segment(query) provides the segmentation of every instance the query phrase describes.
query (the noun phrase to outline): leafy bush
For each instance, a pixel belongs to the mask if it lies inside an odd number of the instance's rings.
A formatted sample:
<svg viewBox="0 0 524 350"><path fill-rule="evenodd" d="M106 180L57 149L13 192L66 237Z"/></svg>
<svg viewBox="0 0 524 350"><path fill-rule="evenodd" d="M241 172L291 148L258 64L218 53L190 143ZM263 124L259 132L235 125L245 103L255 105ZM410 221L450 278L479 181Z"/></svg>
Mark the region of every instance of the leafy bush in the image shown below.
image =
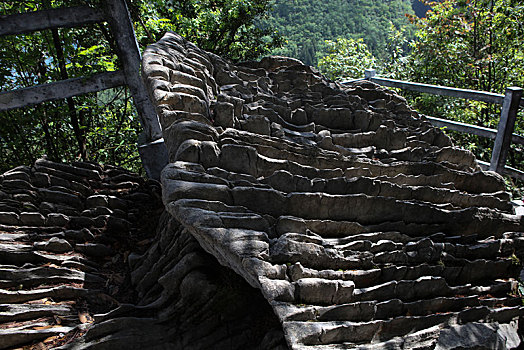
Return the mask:
<svg viewBox="0 0 524 350"><path fill-rule="evenodd" d="M351 39L339 38L335 41L327 40L326 43L328 55L321 58L318 64L319 70L328 78L334 80L344 78L359 78L363 76L364 70L375 67L376 63L376 59L371 53L362 39Z"/></svg>

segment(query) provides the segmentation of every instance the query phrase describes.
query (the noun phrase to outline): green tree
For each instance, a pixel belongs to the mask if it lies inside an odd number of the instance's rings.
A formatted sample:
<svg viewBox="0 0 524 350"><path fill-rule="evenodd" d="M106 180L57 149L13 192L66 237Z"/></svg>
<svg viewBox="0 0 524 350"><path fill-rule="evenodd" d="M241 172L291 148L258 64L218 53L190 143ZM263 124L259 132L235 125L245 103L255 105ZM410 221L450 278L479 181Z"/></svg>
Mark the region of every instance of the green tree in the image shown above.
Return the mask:
<svg viewBox="0 0 524 350"><path fill-rule="evenodd" d="M204 49L235 61L254 59L281 45L283 41L280 35L269 27L259 25L260 21L266 17L271 8L271 0L188 0L180 1L148 0L133 0L131 4L135 18L140 21L139 38L143 45L159 39L162 34L167 30L175 31Z"/></svg>
<svg viewBox="0 0 524 350"><path fill-rule="evenodd" d="M412 18L419 28L413 52L414 76L449 85L501 93L508 84L523 84L524 78L521 73L523 68L522 62L524 50L522 44L524 37L524 5L521 1L511 0L447 0L440 2L429 2L433 10L429 11L426 18Z"/></svg>
<svg viewBox="0 0 524 350"><path fill-rule="evenodd" d="M138 158L134 145L139 127L135 118L129 118L128 95L124 88L120 88L59 101L54 101L27 108L0 113L0 162L2 170L16 165L29 163L44 154L55 160L94 160L124 165ZM98 72L117 69L118 62L111 48L107 26L102 24L76 28L69 28L46 30L24 35L0 37L0 90L11 90L65 79L91 75ZM0 13L4 15L85 4L83 1L63 0L36 1L8 1L0 4Z"/></svg>
<svg viewBox="0 0 524 350"><path fill-rule="evenodd" d="M501 93L509 86L524 86L524 46L524 5L521 1L511 0L446 0L439 2L425 2L434 9L428 12L426 18L411 18L418 28L410 62L411 68L411 80L420 82ZM496 128L500 114L500 106L478 102L421 95L414 98L415 107L427 114L449 118L473 124ZM492 141L461 134L453 134L457 144L470 149L481 159L488 161L491 153ZM516 165L524 163L521 150L516 147L510 154L510 163ZM521 116L516 126L516 131L521 133L524 129L524 123Z"/></svg>
<svg viewBox="0 0 524 350"><path fill-rule="evenodd" d="M319 70L328 78L334 80L344 78L359 78L363 76L363 72L367 69L376 67L376 59L371 53L362 39L353 40L355 39L338 38L336 41L326 40L328 55L321 58L318 63Z"/></svg>
<svg viewBox="0 0 524 350"><path fill-rule="evenodd" d="M125 166L137 170L141 169L136 144L141 129L127 88L118 88L59 101L48 102L32 107L0 112L0 172L21 164L29 164L44 154L57 161L88 160ZM268 28L262 28L255 25L269 8L270 0L240 0L230 1L194 0L188 1L126 0L129 5L142 49L162 36L166 30L176 30L204 48L235 60L255 58L279 43L279 37ZM65 79L86 76L99 72L115 70L119 67L108 26L102 23L83 27L46 30L24 35L0 37L0 91L12 90ZM103 6L104 0L13 0L0 2L0 15L5 15L79 5Z"/></svg>
<svg viewBox="0 0 524 350"><path fill-rule="evenodd" d="M396 79L407 79L410 74L410 41L406 35L406 27L397 28L391 21L387 34L386 54L379 63L378 66L379 73L384 76Z"/></svg>

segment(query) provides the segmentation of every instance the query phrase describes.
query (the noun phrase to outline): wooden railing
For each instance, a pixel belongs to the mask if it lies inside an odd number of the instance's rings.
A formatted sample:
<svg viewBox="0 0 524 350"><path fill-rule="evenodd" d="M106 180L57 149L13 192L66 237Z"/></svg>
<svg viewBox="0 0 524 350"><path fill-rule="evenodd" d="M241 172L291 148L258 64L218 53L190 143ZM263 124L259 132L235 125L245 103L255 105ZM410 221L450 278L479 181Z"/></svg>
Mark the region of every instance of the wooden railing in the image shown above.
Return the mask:
<svg viewBox="0 0 524 350"><path fill-rule="evenodd" d="M398 80L378 77L375 70L371 69L365 71L365 78L347 81L343 81L342 84L347 84L358 81L365 80L371 81L380 85L425 93L480 101L502 105L502 111L497 130L449 120L427 116L426 118L434 125L438 127L445 127L450 130L466 133L488 138L495 140L490 163L478 161L479 165L485 170L490 170L524 180L524 171L513 168L505 165L509 149L512 142L524 145L524 137L513 133L515 123L519 107L524 105L524 101L522 98L523 89L519 87L508 87L504 95L481 91L462 89L418 83L409 82Z"/></svg>
<svg viewBox="0 0 524 350"><path fill-rule="evenodd" d="M65 99L75 96L104 90L124 85L128 86L142 126L144 143L138 146L143 165L149 177L158 179L161 171L167 162L167 151L163 142L162 132L155 109L148 96L140 74L141 55L137 43L133 26L125 0L106 0L106 7L102 10L86 6L52 9L4 16L0 16L0 36L24 34L42 30L64 27L77 27L95 23L108 22L115 41L118 56L122 65L122 69L114 72L104 72L88 77L83 77L63 80L51 83L13 90L0 92L0 111L24 107L52 100Z"/></svg>

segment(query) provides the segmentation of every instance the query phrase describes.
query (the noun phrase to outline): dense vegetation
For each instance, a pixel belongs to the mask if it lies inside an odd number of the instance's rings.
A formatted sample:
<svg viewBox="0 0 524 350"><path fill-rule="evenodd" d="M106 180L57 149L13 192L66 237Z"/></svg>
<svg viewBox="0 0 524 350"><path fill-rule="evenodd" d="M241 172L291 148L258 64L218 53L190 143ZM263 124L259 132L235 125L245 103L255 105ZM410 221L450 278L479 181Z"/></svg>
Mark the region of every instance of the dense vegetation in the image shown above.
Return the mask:
<svg viewBox="0 0 524 350"><path fill-rule="evenodd" d="M423 82L498 93L503 94L507 86L524 86L524 45L524 4L518 0L457 0L451 1L447 0L440 3L432 3L433 10L424 19L411 18L418 28L416 40L412 44L413 50L405 65L398 65L405 70L397 73L407 79ZM500 106L478 102L419 95L411 95L415 108L431 115L447 118L496 129L500 115ZM474 152L478 158L489 162L492 148L492 141L463 134L451 134L456 143ZM513 145L508 161L514 167L524 169L524 158L521 145ZM516 133L524 134L524 115L522 109L516 125Z"/></svg>
<svg viewBox="0 0 524 350"><path fill-rule="evenodd" d="M362 38L356 40L343 38L337 38L337 41L326 40L327 48L327 55L321 58L318 63L319 68L327 78L335 80L341 77L345 77L352 78L361 77L363 73L366 69L375 68L377 64L377 60L368 49Z"/></svg>
<svg viewBox="0 0 524 350"><path fill-rule="evenodd" d="M60 101L47 102L33 107L0 112L0 172L21 164L28 164L44 154L56 161L90 160L115 164L140 169L136 144L141 129L127 88L118 88ZM141 49L160 38L167 29L177 31L206 49L234 60L251 59L267 53L269 49L279 44L280 37L269 29L262 29L254 24L260 21L269 8L269 0L196 0L174 1L148 0L127 0L135 25ZM0 37L0 91L16 89L76 77L89 76L94 73L119 69L119 65L110 31L106 24L97 24L84 27L46 30L25 35ZM104 0L12 0L0 2L0 15L4 15L85 4L103 8Z"/></svg>
<svg viewBox="0 0 524 350"><path fill-rule="evenodd" d="M176 1L154 0L127 0L131 7L133 16L141 25L137 28L142 46L157 40L168 30L175 31L204 49L235 61L253 59L268 53L271 48L280 46L283 39L270 27L263 28L257 24L266 18L271 7L271 0L182 0Z"/></svg>
<svg viewBox="0 0 524 350"><path fill-rule="evenodd" d="M275 28L287 39L287 43L281 48L273 51L273 53L297 58L310 65L316 65L319 58L324 56L329 50L324 40L334 40L338 38L353 39L362 39L376 57L383 58L386 54L387 38L391 22L397 28L409 26L404 14L408 13L412 14L411 0L329 0L276 0L274 9L268 19L262 23ZM411 27L406 35L411 36L414 31Z"/></svg>
<svg viewBox="0 0 524 350"><path fill-rule="evenodd" d="M127 140L136 137L137 119L130 117L131 102L126 89L115 89L101 93L42 104L31 108L19 109L0 113L0 171L15 165L26 164L45 153L53 160L93 159L119 163L131 162L136 156L134 145ZM117 66L116 55L112 52L107 27L94 25L86 27L72 29L48 30L26 35L0 37L0 90L9 90L76 77L84 76L107 70L115 70ZM12 1L0 3L0 14L10 14L68 5L81 5L82 1Z"/></svg>

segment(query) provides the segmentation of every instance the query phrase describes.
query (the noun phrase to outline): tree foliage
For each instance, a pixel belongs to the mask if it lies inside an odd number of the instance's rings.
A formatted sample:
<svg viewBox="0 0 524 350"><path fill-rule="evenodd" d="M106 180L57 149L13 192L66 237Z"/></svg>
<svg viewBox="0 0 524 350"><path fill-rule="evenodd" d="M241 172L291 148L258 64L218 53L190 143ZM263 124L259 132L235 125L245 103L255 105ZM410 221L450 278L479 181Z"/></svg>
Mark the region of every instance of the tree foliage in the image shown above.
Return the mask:
<svg viewBox="0 0 524 350"><path fill-rule="evenodd" d="M333 80L352 78L362 78L366 69L374 68L383 76L398 78L404 77L409 68L409 60L407 56L409 51L409 41L406 37L406 27L401 27L397 29L391 21L386 35L387 41L384 54L381 59L377 59L368 48L363 38L355 39L337 38L337 41L326 40L325 44L327 48L327 55L319 59L318 66L321 72L329 78Z"/></svg>
<svg viewBox="0 0 524 350"><path fill-rule="evenodd" d="M376 59L371 53L362 39L351 39L339 38L335 41L327 40L326 43L328 55L321 58L318 63L319 70L329 79L350 78L358 78L362 77L364 70L375 67L376 63Z"/></svg>
<svg viewBox="0 0 524 350"><path fill-rule="evenodd" d="M0 171L22 164L28 164L44 154L56 161L91 160L125 166L138 170L140 166L136 143L141 129L127 88L122 87L59 101L48 102L32 107L0 112ZM175 30L204 48L234 60L250 59L259 56L279 44L279 37L268 28L263 29L255 25L269 9L270 0L182 0L178 1L142 0L127 0L134 22L141 48L159 39L166 30ZM0 37L0 91L11 90L77 77L90 76L95 73L119 69L119 64L111 33L107 25L102 23L83 27L46 30L24 35ZM79 5L104 6L104 0L13 0L0 2L0 15L5 15Z"/></svg>
<svg viewBox="0 0 524 350"><path fill-rule="evenodd" d="M204 49L235 61L253 59L267 53L273 48L281 45L282 39L276 32L268 27L264 28L256 24L266 17L271 7L271 2L267 0L187 0L183 1L147 0L134 0L132 4L134 14L141 16L141 32L140 41L144 44L158 39L167 30L175 31Z"/></svg>
<svg viewBox="0 0 524 350"><path fill-rule="evenodd" d="M499 93L504 93L506 86L524 86L524 25L524 4L517 0L446 0L439 2L427 2L433 9L427 13L427 18L410 18L418 27L411 57L408 78L414 81ZM496 129L500 115L500 106L479 102L428 96L416 96L414 99L415 107L426 113ZM471 149L477 156L486 161L490 160L492 141L466 135L455 134L454 138L461 146ZM510 153L510 163L514 165L524 164L524 159L520 148L515 148ZM520 117L515 130L522 135L524 124Z"/></svg>
<svg viewBox="0 0 524 350"><path fill-rule="evenodd" d="M137 159L134 143L138 130L138 124L135 118L130 118L131 107L128 94L123 87L60 101L54 101L23 109L18 109L0 113L0 163L2 170L17 165L30 163L45 153L54 160L94 160L124 165ZM47 30L24 35L0 37L0 90L17 89L77 77L88 76L99 72L115 70L118 65L117 59L111 47L108 29L105 25L92 25L84 27ZM34 11L67 6L82 5L83 1L47 0L45 1L9 1L0 4L1 15Z"/></svg>
<svg viewBox="0 0 524 350"><path fill-rule="evenodd" d="M334 41L338 38L355 39L363 39L368 48L377 58L381 59L386 55L387 33L391 22L398 28L406 25L406 34L409 38L413 33L414 29L405 18L405 14L412 13L411 0L390 0L386 1L370 0L276 0L274 9L268 19L262 23L278 30L288 41L282 48L273 50L273 53L297 58L309 65L317 65L318 59L328 54L326 40Z"/></svg>
<svg viewBox="0 0 524 350"><path fill-rule="evenodd" d="M521 73L523 67L522 63L524 58L522 45L524 37L524 4L517 0L448 0L441 2L431 2L432 9L425 18L411 17L419 28L413 52L413 76L431 80L449 85L501 93L508 84L523 84L524 78Z"/></svg>

